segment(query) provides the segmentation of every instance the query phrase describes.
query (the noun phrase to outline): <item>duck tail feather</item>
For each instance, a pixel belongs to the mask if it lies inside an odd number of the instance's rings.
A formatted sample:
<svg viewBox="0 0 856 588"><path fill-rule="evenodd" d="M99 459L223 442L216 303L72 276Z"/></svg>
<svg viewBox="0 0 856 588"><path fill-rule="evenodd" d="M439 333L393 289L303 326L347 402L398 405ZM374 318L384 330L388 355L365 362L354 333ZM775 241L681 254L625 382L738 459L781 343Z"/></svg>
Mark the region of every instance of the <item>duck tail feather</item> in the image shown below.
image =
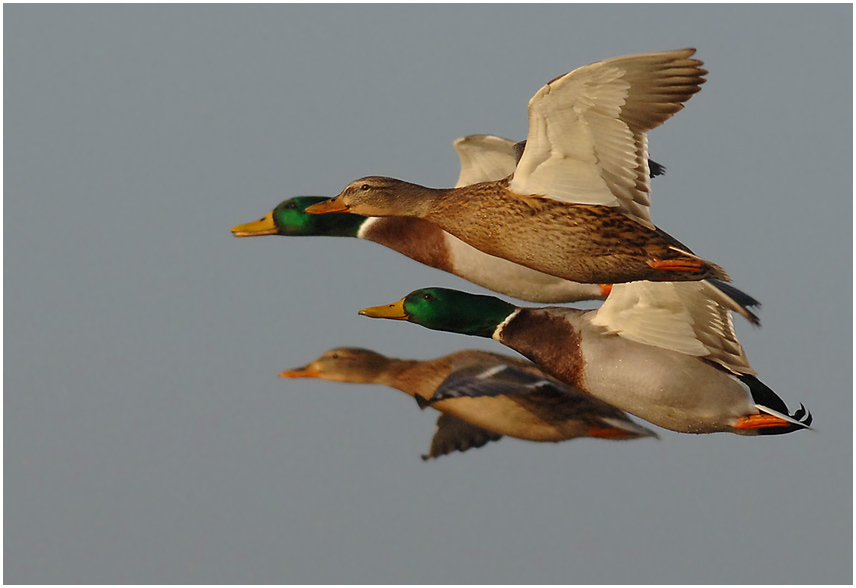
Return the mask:
<svg viewBox="0 0 856 588"><path fill-rule="evenodd" d="M759 430L759 434L763 435L782 434L801 429L809 429L813 419L812 414L801 404L798 410L791 414L783 400L771 389L754 376L745 374L736 375L749 389L757 409L761 412L778 418L789 424L778 427L772 427Z"/></svg>
<svg viewBox="0 0 856 588"><path fill-rule="evenodd" d="M761 323L760 318L749 308L760 306L760 304L757 300L735 287L719 280L714 280L707 280L707 282L720 293L724 299L720 302L730 310L737 313L742 316L754 326L760 327Z"/></svg>
<svg viewBox="0 0 856 588"><path fill-rule="evenodd" d="M739 304L744 307L755 308L760 308L761 304L759 301L750 295L730 284L716 279L713 279L709 281L718 289L733 299Z"/></svg>
<svg viewBox="0 0 856 588"><path fill-rule="evenodd" d="M635 435L638 437L648 437L659 438L659 435L655 432L632 421L627 421L609 417L603 417L602 421L612 427L618 429L626 431Z"/></svg>
<svg viewBox="0 0 856 588"><path fill-rule="evenodd" d="M749 387L750 393L754 401L758 405L763 406L778 413L788 414L788 409L785 403L774 391L759 380L756 376L745 374L737 374L737 376L745 385Z"/></svg>
<svg viewBox="0 0 856 588"><path fill-rule="evenodd" d="M648 160L649 168L649 176L652 178L660 176L665 174L666 170L666 166L665 166L650 159Z"/></svg>
<svg viewBox="0 0 856 588"><path fill-rule="evenodd" d="M811 413L805 409L804 405L800 404L800 408L792 416L778 412L762 405L756 403L755 407L760 411L776 417L788 422L791 426L787 426L766 432L764 429L760 430L760 434L779 434L789 432L800 429L806 429L815 430L810 426L814 418Z"/></svg>

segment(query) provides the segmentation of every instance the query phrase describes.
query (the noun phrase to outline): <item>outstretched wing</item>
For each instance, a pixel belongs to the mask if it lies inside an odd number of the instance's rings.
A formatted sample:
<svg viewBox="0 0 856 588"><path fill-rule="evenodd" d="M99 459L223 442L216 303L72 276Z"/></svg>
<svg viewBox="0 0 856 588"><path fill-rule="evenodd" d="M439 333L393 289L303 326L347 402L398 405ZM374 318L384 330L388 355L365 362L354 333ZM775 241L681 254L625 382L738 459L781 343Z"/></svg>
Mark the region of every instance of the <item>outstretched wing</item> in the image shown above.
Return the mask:
<svg viewBox="0 0 856 588"><path fill-rule="evenodd" d="M513 192L575 203L618 206L630 217L651 228L649 212L650 175L646 133L659 125L683 108L683 103L699 90L707 71L701 68L702 62L691 58L695 49L625 56L584 66L554 80L539 90L529 102L529 128L526 146L509 186Z"/></svg>
<svg viewBox="0 0 856 588"><path fill-rule="evenodd" d="M642 281L614 285L610 294L593 318L591 323L630 340L708 359L736 373L743 374L755 374L735 334L731 314L739 305L726 294L707 281L693 282L655 282Z"/></svg>
<svg viewBox="0 0 856 588"><path fill-rule="evenodd" d="M462 452L474 447L478 448L491 441L499 440L502 435L474 425L447 413L442 413L439 417L437 423L437 430L433 438L429 453L422 456L423 461L434 458L456 451Z"/></svg>
<svg viewBox="0 0 856 588"><path fill-rule="evenodd" d="M490 135L472 135L455 140L454 145L461 162L461 171L455 187L460 187L482 182L498 180L509 176L514 170L519 156L515 152L515 142L506 139Z"/></svg>

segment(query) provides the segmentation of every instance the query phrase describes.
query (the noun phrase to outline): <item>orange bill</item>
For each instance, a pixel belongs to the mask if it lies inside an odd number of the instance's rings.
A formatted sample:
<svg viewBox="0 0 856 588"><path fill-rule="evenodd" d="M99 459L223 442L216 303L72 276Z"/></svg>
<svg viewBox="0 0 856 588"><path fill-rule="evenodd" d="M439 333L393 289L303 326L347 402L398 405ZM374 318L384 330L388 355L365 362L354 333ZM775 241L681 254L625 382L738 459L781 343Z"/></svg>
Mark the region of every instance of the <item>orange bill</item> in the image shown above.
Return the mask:
<svg viewBox="0 0 856 588"><path fill-rule="evenodd" d="M298 368L283 371L279 375L286 378L315 378L320 377L320 372L313 369L309 366Z"/></svg>
<svg viewBox="0 0 856 588"><path fill-rule="evenodd" d="M305 208L305 212L312 214L318 214L335 213L346 212L350 209L339 198L335 198L330 200L324 201Z"/></svg>

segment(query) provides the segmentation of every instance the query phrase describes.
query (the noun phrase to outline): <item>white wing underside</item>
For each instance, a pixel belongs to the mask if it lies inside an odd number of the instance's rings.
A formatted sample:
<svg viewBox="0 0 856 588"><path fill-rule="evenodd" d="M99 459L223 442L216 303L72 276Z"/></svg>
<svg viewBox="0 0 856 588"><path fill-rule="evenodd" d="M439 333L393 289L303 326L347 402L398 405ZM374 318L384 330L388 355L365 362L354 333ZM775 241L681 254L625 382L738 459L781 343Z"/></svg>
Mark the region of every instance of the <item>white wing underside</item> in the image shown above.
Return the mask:
<svg viewBox="0 0 856 588"><path fill-rule="evenodd" d="M455 187L461 187L487 181L494 181L508 177L514 170L517 163L517 159L514 147L515 143L506 139L489 135L473 135L458 139L454 142L454 146L459 156L461 163L461 171Z"/></svg>
<svg viewBox="0 0 856 588"><path fill-rule="evenodd" d="M652 229L649 212L650 183L646 132L657 127L683 108L683 103L698 91L706 73L700 61L690 58L695 52L694 48L676 51L620 57L581 67L549 83L538 91L529 103L529 129L525 149L512 178L510 189L517 194L539 196L573 203L618 206L627 215Z"/></svg>
<svg viewBox="0 0 856 588"><path fill-rule="evenodd" d="M629 340L711 360L736 373L755 374L736 336L730 312L738 307L733 300L708 282L655 282L641 281L614 285L610 295L597 312L591 322Z"/></svg>

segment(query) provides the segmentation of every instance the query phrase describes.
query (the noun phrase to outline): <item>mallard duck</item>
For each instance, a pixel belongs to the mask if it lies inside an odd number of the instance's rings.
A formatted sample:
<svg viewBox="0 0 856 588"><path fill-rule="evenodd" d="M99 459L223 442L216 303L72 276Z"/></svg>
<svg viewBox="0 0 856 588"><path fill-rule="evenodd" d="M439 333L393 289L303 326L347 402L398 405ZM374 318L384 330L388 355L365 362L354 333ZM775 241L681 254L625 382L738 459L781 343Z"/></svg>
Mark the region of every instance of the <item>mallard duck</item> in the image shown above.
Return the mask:
<svg viewBox="0 0 856 588"><path fill-rule="evenodd" d="M499 299L440 288L419 289L397 303L360 310L364 316L405 320L432 329L492 338L524 355L549 374L609 404L663 428L686 433L709 433L727 431L744 435L785 433L808 427L813 417L802 407L792 416L783 401L756 377L735 335L729 311L721 304L722 293L706 282L659 283L638 282L616 285L600 309L585 311L562 307L520 308Z"/></svg>
<svg viewBox="0 0 856 588"><path fill-rule="evenodd" d="M700 87L707 72L701 68L702 62L691 58L695 50L685 50L620 57L584 66L545 85L529 102L529 131L524 151L512 175L504 179L455 188L434 189L386 177L370 176L352 182L334 199L308 207L307 212L314 214L349 212L369 216L404 216L426 219L480 250L547 274L582 283L618 283L638 280L689 281L713 278L729 281L723 269L694 255L686 246L653 225L648 212L650 184L646 133L673 116Z"/></svg>
<svg viewBox="0 0 856 588"><path fill-rule="evenodd" d="M258 221L234 227L231 232L237 237L272 235L299 236L332 236L355 237L381 244L423 264L454 274L491 290L524 300L544 303L604 299L609 291L609 285L583 284L554 277L479 251L427 221L415 218L397 217L380 218L349 214L312 215L305 212L308 207L328 199L324 197L302 196L283 201L266 216Z"/></svg>
<svg viewBox="0 0 856 588"><path fill-rule="evenodd" d="M482 252L427 221L415 218L401 217L379 218L348 214L311 215L305 212L306 208L324 201L327 197L301 196L284 201L266 216L257 221L232 227L232 234L237 237L272 235L299 236L344 236L361 238L381 244L423 264L454 274L493 291L531 302L552 303L604 299L610 290L608 285L582 284L551 276ZM502 178L513 172L520 150L513 141L489 135L473 135L458 139L453 143L461 162L461 169L457 185Z"/></svg>
<svg viewBox="0 0 856 588"><path fill-rule="evenodd" d="M427 221L410 217L369 217L345 213L311 215L305 212L307 207L325 201L325 197L303 196L284 201L266 216L258 221L233 227L232 232L237 237L269 235L300 236L345 236L361 238L381 244L424 264L451 273L496 292L531 302L544 303L560 303L584 300L605 299L609 292L610 285L582 284L548 275L482 252ZM454 145L462 164L457 186L504 177L512 172L522 150L521 143L490 135L472 135L455 140ZM717 281L715 285L733 298L732 309L754 324L759 324L758 317L748 309L758 305L758 301L739 290ZM651 169L663 174L665 167L651 160Z"/></svg>
<svg viewBox="0 0 856 588"><path fill-rule="evenodd" d="M623 412L552 378L527 361L479 350L465 350L432 360L425 361L394 359L366 349L345 347L328 351L303 367L284 371L279 375L290 378L310 377L342 382L383 384L398 389L415 398L421 408L432 407L442 412L437 423L438 428L426 459L483 445L504 435L532 441L555 442L584 437L624 440L657 435L633 422Z"/></svg>

